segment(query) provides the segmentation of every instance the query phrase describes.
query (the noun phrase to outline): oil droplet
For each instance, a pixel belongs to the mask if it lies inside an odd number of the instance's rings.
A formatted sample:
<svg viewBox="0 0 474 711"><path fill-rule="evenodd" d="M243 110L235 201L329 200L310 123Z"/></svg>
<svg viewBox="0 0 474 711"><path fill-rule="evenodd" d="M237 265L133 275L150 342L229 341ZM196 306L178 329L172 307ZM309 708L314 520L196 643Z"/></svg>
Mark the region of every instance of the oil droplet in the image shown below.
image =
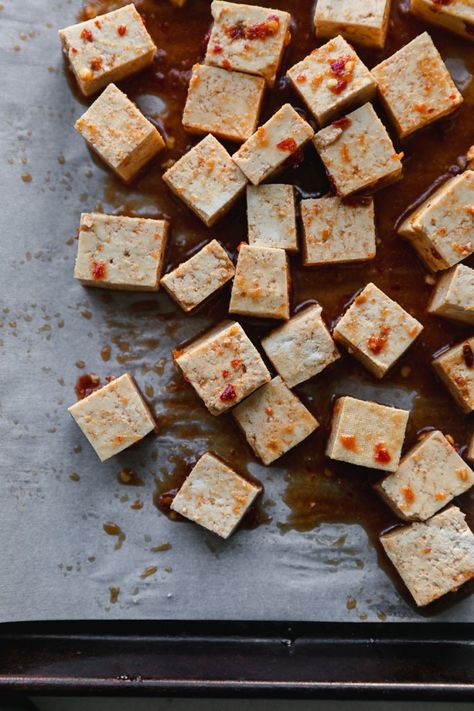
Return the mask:
<svg viewBox="0 0 474 711"><path fill-rule="evenodd" d="M134 502L130 507L131 509L138 510L142 509L144 504L143 503L143 502L137 499Z"/></svg>
<svg viewBox="0 0 474 711"><path fill-rule="evenodd" d="M153 575L157 572L158 568L155 566L148 566L143 572L140 576L140 579L145 579Z"/></svg>
<svg viewBox="0 0 474 711"><path fill-rule="evenodd" d="M26 183L30 183L32 182L32 178L31 174L27 173L23 173L21 177L22 181Z"/></svg>
<svg viewBox="0 0 474 711"><path fill-rule="evenodd" d="M82 369L85 368L85 362L81 360L77 360L75 364L78 369Z"/></svg>
<svg viewBox="0 0 474 711"><path fill-rule="evenodd" d="M110 359L111 353L111 349L110 345L106 344L101 350L100 354L103 361L109 361Z"/></svg>
<svg viewBox="0 0 474 711"><path fill-rule="evenodd" d="M154 394L154 390L152 386L150 385L146 385L145 388L145 393L147 397L152 398Z"/></svg>
<svg viewBox="0 0 474 711"><path fill-rule="evenodd" d="M357 601L352 597L350 597L347 599L346 606L348 610L352 610L356 608L357 606Z"/></svg>
<svg viewBox="0 0 474 711"><path fill-rule="evenodd" d="M78 481L80 480L80 476L76 473L74 472L70 474L69 478L73 481Z"/></svg>
<svg viewBox="0 0 474 711"><path fill-rule="evenodd" d="M120 592L120 588L115 586L111 586L109 589L110 591L110 603L115 604L118 600L118 599Z"/></svg>
<svg viewBox="0 0 474 711"><path fill-rule="evenodd" d="M118 525L112 522L107 522L103 524L103 529L108 535L118 537L115 546L115 550L121 549L124 539L125 541L126 536Z"/></svg>
<svg viewBox="0 0 474 711"><path fill-rule="evenodd" d="M171 543L167 542L153 547L151 549L152 552L164 552L170 550L172 547Z"/></svg>

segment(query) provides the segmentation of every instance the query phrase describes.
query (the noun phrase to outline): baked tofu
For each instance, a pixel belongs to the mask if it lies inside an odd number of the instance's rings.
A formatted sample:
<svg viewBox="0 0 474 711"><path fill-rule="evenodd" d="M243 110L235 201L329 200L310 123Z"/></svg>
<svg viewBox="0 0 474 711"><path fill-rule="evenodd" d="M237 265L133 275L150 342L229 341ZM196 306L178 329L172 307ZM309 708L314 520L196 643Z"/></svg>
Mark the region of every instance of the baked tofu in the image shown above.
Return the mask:
<svg viewBox="0 0 474 711"><path fill-rule="evenodd" d="M290 282L289 266L286 252L282 249L267 247L260 247L241 244L238 257L230 301L229 312L235 314L262 318L283 319L289 319L290 309L290 296L289 292Z"/></svg>
<svg viewBox="0 0 474 711"><path fill-rule="evenodd" d="M317 38L330 38L340 34L351 42L367 47L380 49L384 47L388 28L390 5L390 0L317 0L314 21Z"/></svg>
<svg viewBox="0 0 474 711"><path fill-rule="evenodd" d="M432 364L436 372L453 397L459 405L467 414L474 410L474 336L450 349L434 359Z"/></svg>
<svg viewBox="0 0 474 711"><path fill-rule="evenodd" d="M298 250L295 201L294 189L292 185L274 184L264 184L259 186L247 185L247 202L248 240L251 245L277 248L281 248L291 252Z"/></svg>
<svg viewBox="0 0 474 711"><path fill-rule="evenodd" d="M469 0L411 0L410 9L413 14L429 23L455 33L469 40L474 41L474 4Z"/></svg>
<svg viewBox="0 0 474 711"><path fill-rule="evenodd" d="M431 298L428 308L429 313L446 318L468 324L474 325L474 270L466 265L460 264L445 272L440 278Z"/></svg>

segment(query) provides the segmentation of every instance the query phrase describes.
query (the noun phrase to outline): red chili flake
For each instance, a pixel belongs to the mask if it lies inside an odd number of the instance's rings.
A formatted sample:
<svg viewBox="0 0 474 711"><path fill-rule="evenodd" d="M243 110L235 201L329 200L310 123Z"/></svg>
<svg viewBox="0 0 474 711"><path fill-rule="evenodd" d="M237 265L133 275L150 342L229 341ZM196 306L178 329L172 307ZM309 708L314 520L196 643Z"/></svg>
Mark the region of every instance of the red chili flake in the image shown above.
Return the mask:
<svg viewBox="0 0 474 711"><path fill-rule="evenodd" d="M101 21L97 19L94 23L97 28L100 29L102 25Z"/></svg>
<svg viewBox="0 0 474 711"><path fill-rule="evenodd" d="M277 148L282 151L285 150L291 152L289 153L293 153L297 151L298 147L295 141L292 137L289 137L282 140L282 141L277 144Z"/></svg>
<svg viewBox="0 0 474 711"><path fill-rule="evenodd" d="M345 56L337 59L331 62L330 63L330 69L333 74L337 76L342 75L345 71L347 62L352 58L349 56Z"/></svg>
<svg viewBox="0 0 474 711"><path fill-rule="evenodd" d="M99 56L95 58L91 59L90 64L91 69L95 71L97 71L101 69L103 60Z"/></svg>
<svg viewBox="0 0 474 711"><path fill-rule="evenodd" d="M469 343L464 343L462 348L463 358L465 363L468 368L473 368L474 366L474 354L472 349Z"/></svg>
<svg viewBox="0 0 474 711"><path fill-rule="evenodd" d="M231 367L234 369L238 368L242 363L242 360L240 359L232 359L230 365L231 363Z"/></svg>
<svg viewBox="0 0 474 711"><path fill-rule="evenodd" d="M333 121L331 125L334 127L344 129L351 125L352 122L351 119L346 116L343 116Z"/></svg>
<svg viewBox="0 0 474 711"><path fill-rule="evenodd" d="M246 38L246 32L244 23L241 21L225 29L225 33L231 40L242 39Z"/></svg>
<svg viewBox="0 0 474 711"><path fill-rule="evenodd" d="M100 280L105 278L106 274L106 264L103 262L93 262L92 271L92 277L97 280Z"/></svg>
<svg viewBox="0 0 474 711"><path fill-rule="evenodd" d="M90 29L84 28L81 33L80 37L85 41L93 42L93 35Z"/></svg>
<svg viewBox="0 0 474 711"><path fill-rule="evenodd" d="M348 83L346 79L339 79L334 87L330 87L330 89L333 93L338 94L342 93L342 91L346 88Z"/></svg>
<svg viewBox="0 0 474 711"><path fill-rule="evenodd" d="M383 326L380 333L378 336L372 335L368 338L367 343L368 347L374 354L378 354L382 351L385 346L387 342L387 336L389 331L389 327Z"/></svg>
<svg viewBox="0 0 474 711"><path fill-rule="evenodd" d="M78 51L77 48L73 47L72 46L71 51L73 54L77 54Z"/></svg>
<svg viewBox="0 0 474 711"><path fill-rule="evenodd" d="M443 258L441 256L440 254L436 249L432 248L431 247L430 251L432 255L434 258L439 260Z"/></svg>
<svg viewBox="0 0 474 711"><path fill-rule="evenodd" d="M343 446L347 449L354 451L356 451L357 447L356 446L356 437L353 435L340 435L340 440Z"/></svg>
<svg viewBox="0 0 474 711"><path fill-rule="evenodd" d="M233 385L232 384L228 384L221 394L220 396L220 400L224 402L235 400L237 396Z"/></svg>
<svg viewBox="0 0 474 711"><path fill-rule="evenodd" d="M225 69L230 70L231 68L231 64L229 60L228 59L224 59L222 62L222 67Z"/></svg>
<svg viewBox="0 0 474 711"><path fill-rule="evenodd" d="M306 76L301 74L296 77L296 81L299 83L305 83L306 81Z"/></svg>
<svg viewBox="0 0 474 711"><path fill-rule="evenodd" d="M387 463L391 461L391 456L383 443L378 443L374 445L375 454L374 458L377 462L382 463Z"/></svg>
<svg viewBox="0 0 474 711"><path fill-rule="evenodd" d="M240 39L251 40L260 39L258 40L263 40L278 33L280 25L280 21L277 15L270 15L264 22L247 25L241 21L229 26L225 27L224 31L227 36L232 41Z"/></svg>
<svg viewBox="0 0 474 711"><path fill-rule="evenodd" d="M415 495L411 487L409 486L405 486L401 488L406 502L409 503L413 502L415 499Z"/></svg>
<svg viewBox="0 0 474 711"><path fill-rule="evenodd" d="M220 45L216 44L212 46L212 52L215 54L221 54L223 50L223 49Z"/></svg>
<svg viewBox="0 0 474 711"><path fill-rule="evenodd" d="M125 35L127 31L127 27L124 25L119 25L117 29L117 31L120 36L124 36Z"/></svg>
<svg viewBox="0 0 474 711"><path fill-rule="evenodd" d="M89 396L93 392L101 387L101 383L100 379L97 375L93 374L84 374L78 378L76 382L75 389L76 395L79 400L83 399Z"/></svg>
<svg viewBox="0 0 474 711"><path fill-rule="evenodd" d="M222 376L224 379L228 378L229 374L229 370L224 369L222 372Z"/></svg>

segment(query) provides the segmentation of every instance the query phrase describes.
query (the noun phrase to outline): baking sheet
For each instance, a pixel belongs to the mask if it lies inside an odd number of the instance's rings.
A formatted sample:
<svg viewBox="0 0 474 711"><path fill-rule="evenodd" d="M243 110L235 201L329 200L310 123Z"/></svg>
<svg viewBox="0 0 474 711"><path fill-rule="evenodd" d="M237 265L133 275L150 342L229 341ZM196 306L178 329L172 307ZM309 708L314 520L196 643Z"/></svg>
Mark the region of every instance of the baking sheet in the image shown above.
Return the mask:
<svg viewBox="0 0 474 711"><path fill-rule="evenodd" d="M268 470L251 460L249 472L264 483L266 499L272 501L272 522L255 530L241 530L227 543L194 526L171 522L153 506L154 476L166 475L178 458L188 458L208 447L215 422L200 408L190 408L187 393L169 386L178 380L169 356L172 347L213 323L211 316L184 317L162 293L142 307L143 295L84 290L72 277L75 248L74 238L81 211L107 210L106 173L91 157L72 125L83 109L67 85L56 31L74 20L78 3L37 0L6 0L0 12L0 57L2 73L0 136L1 167L0 352L0 621L79 619L216 619L349 621L424 620L400 596L380 566L365 531L357 525L325 524L309 532L283 531L279 526L289 514L282 500L286 473L277 465ZM152 403L162 424L159 436L146 439L138 448L101 465L65 409L74 401L74 383L82 371L116 375L129 369L141 386L153 387ZM436 616L435 620L471 620L474 601L468 597ZM116 479L123 466L133 466L144 479L143 488L124 487ZM127 535L120 550L115 548L116 539L103 533L104 522L116 522ZM106 363L98 355L105 343L112 345L113 358ZM400 389L399 405L410 406L414 393ZM157 211L151 195L142 212L152 215ZM119 600L111 604L109 587L120 588ZM151 547L170 542L171 549L157 554ZM150 566L157 566L157 572L144 580L140 575ZM229 429L229 443L238 447L239 437ZM145 505L139 510L130 508L137 497ZM192 429L194 437L182 437Z"/></svg>

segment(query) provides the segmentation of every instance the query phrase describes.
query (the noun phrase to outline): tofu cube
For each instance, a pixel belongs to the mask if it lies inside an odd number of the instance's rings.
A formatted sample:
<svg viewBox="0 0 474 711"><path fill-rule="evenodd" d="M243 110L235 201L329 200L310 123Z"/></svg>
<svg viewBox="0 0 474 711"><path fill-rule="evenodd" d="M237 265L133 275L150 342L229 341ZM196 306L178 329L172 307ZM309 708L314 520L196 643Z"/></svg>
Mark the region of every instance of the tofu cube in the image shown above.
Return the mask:
<svg viewBox="0 0 474 711"><path fill-rule="evenodd" d="M390 4L390 0L317 0L314 21L317 38L332 38L339 34L350 41L363 46L379 49L384 48L388 27Z"/></svg>
<svg viewBox="0 0 474 711"><path fill-rule="evenodd" d="M410 7L411 12L416 16L434 25L451 31L469 40L474 41L474 4L468 0L447 0L449 2L436 0L411 0Z"/></svg>
<svg viewBox="0 0 474 711"><path fill-rule="evenodd" d="M334 196L328 196L318 199L303 199L300 204L303 229L303 258L305 266L372 260L376 254L376 237L374 207L373 198L367 198L344 200Z"/></svg>
<svg viewBox="0 0 474 711"><path fill-rule="evenodd" d="M75 122L75 128L105 163L126 183L131 181L142 168L164 148L165 143L159 132L143 115L121 90L111 83L81 117Z"/></svg>
<svg viewBox="0 0 474 711"><path fill-rule="evenodd" d="M418 606L425 606L451 591L455 591L463 584L474 576L474 535L465 522L465 515L458 507L452 506L425 522L418 522L392 530L380 537L381 544Z"/></svg>
<svg viewBox="0 0 474 711"><path fill-rule="evenodd" d="M455 110L463 102L463 98L457 89L444 63L429 34L424 32L371 70L378 84L382 100L395 125L400 137L405 137Z"/></svg>
<svg viewBox="0 0 474 711"><path fill-rule="evenodd" d="M252 449L265 465L270 464L300 443L316 430L319 424L315 418L278 376L261 388L233 410L233 415Z"/></svg>
<svg viewBox="0 0 474 711"><path fill-rule="evenodd" d="M139 71L152 64L156 47L144 25L141 17L134 4L130 3L124 7L75 25L67 27L59 31L59 36L64 52L81 91L85 96L89 96L112 82L117 82Z"/></svg>
<svg viewBox="0 0 474 711"><path fill-rule="evenodd" d="M322 160L337 195L343 197L360 190L369 188L373 190L386 185L400 176L402 171L401 155L396 153L390 137L371 104L367 103L346 116L338 119L315 135L313 142Z"/></svg>
<svg viewBox="0 0 474 711"><path fill-rule="evenodd" d="M230 313L261 318L289 319L290 309L290 295L289 291L290 281L288 258L286 252L282 249L267 247L260 247L241 244L238 257L235 276L233 284L229 309Z"/></svg>
<svg viewBox="0 0 474 711"><path fill-rule="evenodd" d="M68 410L102 461L106 460L122 451L142 439L156 428L156 424L132 376L125 373L68 408Z"/></svg>
<svg viewBox="0 0 474 711"><path fill-rule="evenodd" d="M373 284L369 283L355 299L352 304L334 328L333 335L336 340L343 345L370 371L378 378L382 378L421 333L423 326L397 303L391 299Z"/></svg>
<svg viewBox="0 0 474 711"><path fill-rule="evenodd" d="M462 264L459 264L443 274L438 283L431 298L428 308L429 313L454 320L469 324L474 325L474 270Z"/></svg>
<svg viewBox="0 0 474 711"><path fill-rule="evenodd" d="M233 161L225 149L214 136L208 135L182 157L170 168L163 174L163 179L167 185L208 227L212 225L231 208L245 188L247 181L244 175Z"/></svg>
<svg viewBox="0 0 474 711"><path fill-rule="evenodd" d="M455 346L433 360L432 364L436 372L455 400L466 413L471 413L474 409L474 337Z"/></svg>
<svg viewBox="0 0 474 711"><path fill-rule="evenodd" d="M296 112L290 104L285 104L262 126L246 141L232 157L235 162L254 186L259 184L282 168L286 161L313 137L314 132L310 125Z"/></svg>
<svg viewBox="0 0 474 711"><path fill-rule="evenodd" d="M404 439L409 416L409 411L386 406L375 402L356 399L348 396L337 398L334 408L331 432L327 445L326 454L330 458L355 465L393 472L398 469Z"/></svg>
<svg viewBox="0 0 474 711"><path fill-rule="evenodd" d="M226 539L233 533L256 498L262 492L262 487L247 480L237 473L229 466L212 454L208 452L199 459L172 502L171 509L208 530Z"/></svg>
<svg viewBox="0 0 474 711"><path fill-rule="evenodd" d="M215 0L211 4L211 10L214 21L212 28L205 58L205 63L227 69L262 76L270 87L273 87L285 48L291 38L289 29L291 17L289 13L265 7Z"/></svg>
<svg viewBox="0 0 474 711"><path fill-rule="evenodd" d="M211 133L223 139L240 142L247 140L256 130L265 88L265 82L263 78L237 72L231 72L218 67L196 64L193 68L183 115L183 126L189 133Z"/></svg>
<svg viewBox="0 0 474 711"><path fill-rule="evenodd" d="M262 346L266 354L279 374L290 388L295 386L322 372L326 368L340 358L339 352L321 316L322 309L318 304L306 308L295 315L286 323L274 330L262 340Z"/></svg>
<svg viewBox="0 0 474 711"><path fill-rule="evenodd" d="M161 283L172 297L181 307L186 312L190 311L196 307L212 294L218 290L234 276L235 270L232 262L224 249L216 240L212 240L193 256L161 279Z"/></svg>
<svg viewBox="0 0 474 711"><path fill-rule="evenodd" d="M337 36L318 49L313 50L311 54L288 70L287 74L294 88L305 102L319 126L324 126L337 115L366 103L374 97L377 86L376 81L350 45L341 36Z"/></svg>
<svg viewBox="0 0 474 711"><path fill-rule="evenodd" d="M440 430L430 433L419 442L404 456L397 471L380 482L376 488L395 513L404 520L426 520L443 508L455 497L467 491L474 483L474 473L466 464Z"/></svg>
<svg viewBox="0 0 474 711"><path fill-rule="evenodd" d="M74 277L85 285L104 288L143 291L158 291L159 287L168 235L169 223L165 220L160 220L89 213L83 213L81 217L78 238L78 248L74 272Z"/></svg>
<svg viewBox="0 0 474 711"><path fill-rule="evenodd" d="M248 185L247 191L248 242L254 246L262 246L286 249L288 251L298 251L294 189L292 185L274 184L267 184L258 186Z"/></svg>
<svg viewBox="0 0 474 711"><path fill-rule="evenodd" d="M260 355L240 325L232 321L224 321L184 348L175 355L175 361L208 409L214 415L220 415L235 405L272 378Z"/></svg>
<svg viewBox="0 0 474 711"><path fill-rule="evenodd" d="M444 183L408 217L404 220L398 229L398 233L409 241L429 268L434 271L446 269L458 263L474 252L474 241L472 235L474 227L474 170L468 170L450 179Z"/></svg>

